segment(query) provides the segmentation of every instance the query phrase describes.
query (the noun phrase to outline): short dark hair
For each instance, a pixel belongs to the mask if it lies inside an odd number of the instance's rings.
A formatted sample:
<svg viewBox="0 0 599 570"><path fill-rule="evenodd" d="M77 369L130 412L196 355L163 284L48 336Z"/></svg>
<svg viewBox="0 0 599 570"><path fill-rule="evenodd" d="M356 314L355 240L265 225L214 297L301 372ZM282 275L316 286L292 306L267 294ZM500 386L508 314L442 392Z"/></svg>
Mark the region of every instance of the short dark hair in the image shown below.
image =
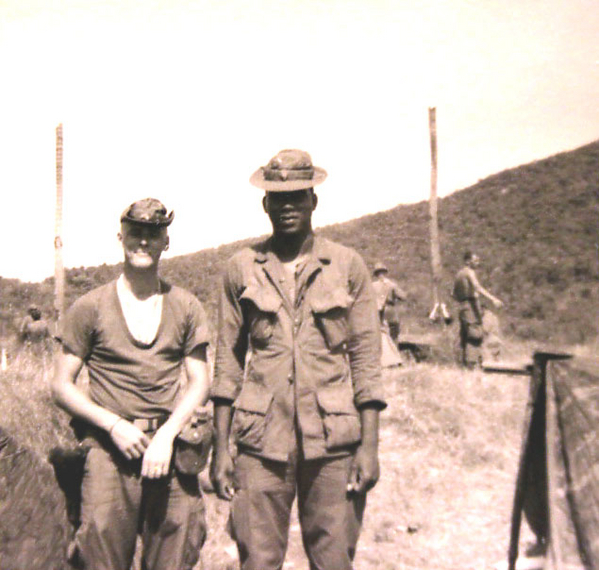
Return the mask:
<svg viewBox="0 0 599 570"><path fill-rule="evenodd" d="M28 313L29 311L30 316L35 320L37 320L41 319L41 312L39 308L35 307L30 307Z"/></svg>
<svg viewBox="0 0 599 570"><path fill-rule="evenodd" d="M475 254L473 251L469 250L467 250L464 254L463 258L465 262L467 262L471 260L475 255Z"/></svg>

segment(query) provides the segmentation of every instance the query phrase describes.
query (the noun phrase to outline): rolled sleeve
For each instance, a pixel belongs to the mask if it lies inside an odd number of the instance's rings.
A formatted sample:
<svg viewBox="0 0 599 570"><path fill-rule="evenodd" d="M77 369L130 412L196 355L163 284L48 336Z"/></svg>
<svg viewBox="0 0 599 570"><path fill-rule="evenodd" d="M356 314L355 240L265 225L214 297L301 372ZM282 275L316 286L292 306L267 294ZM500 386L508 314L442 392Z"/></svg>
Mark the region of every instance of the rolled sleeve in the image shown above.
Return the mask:
<svg viewBox="0 0 599 570"><path fill-rule="evenodd" d="M363 260L356 254L351 261L349 279L350 294L354 300L350 308L348 317L350 334L348 344L348 352L351 375L354 391L354 402L357 408L367 405L373 405L381 410L386 407L381 380L381 341L380 326L375 295L367 268Z"/></svg>
<svg viewBox="0 0 599 570"><path fill-rule="evenodd" d="M218 331L216 347L214 383L211 392L211 399L218 399L235 400L241 388L245 361L248 345L248 337L239 300L239 293L241 272L234 259L228 263L221 281L218 312Z"/></svg>
<svg viewBox="0 0 599 570"><path fill-rule="evenodd" d="M60 325L56 339L69 351L83 360L87 359L91 351L93 336L94 325L96 321L97 313L97 307L86 297L81 297L72 305L66 313L64 319Z"/></svg>

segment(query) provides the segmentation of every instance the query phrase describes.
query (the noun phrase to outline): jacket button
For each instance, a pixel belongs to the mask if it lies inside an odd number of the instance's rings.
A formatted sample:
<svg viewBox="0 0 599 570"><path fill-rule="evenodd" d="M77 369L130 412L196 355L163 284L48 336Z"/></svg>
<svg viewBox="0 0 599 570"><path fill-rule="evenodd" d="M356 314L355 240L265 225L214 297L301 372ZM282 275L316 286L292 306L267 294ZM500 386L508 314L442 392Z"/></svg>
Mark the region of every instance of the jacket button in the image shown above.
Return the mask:
<svg viewBox="0 0 599 570"><path fill-rule="evenodd" d="M293 384L294 380L294 378L292 374L291 373L288 377L288 382L291 384Z"/></svg>

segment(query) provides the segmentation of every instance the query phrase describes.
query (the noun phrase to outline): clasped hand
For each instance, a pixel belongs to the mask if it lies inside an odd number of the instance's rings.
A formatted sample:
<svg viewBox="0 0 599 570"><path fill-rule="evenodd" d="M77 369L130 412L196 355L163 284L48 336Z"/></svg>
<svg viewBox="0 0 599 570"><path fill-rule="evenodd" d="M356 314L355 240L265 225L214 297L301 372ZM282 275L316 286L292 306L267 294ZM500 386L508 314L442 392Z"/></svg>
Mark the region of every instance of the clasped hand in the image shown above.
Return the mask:
<svg viewBox="0 0 599 570"><path fill-rule="evenodd" d="M115 445L127 459L137 459L143 456L141 474L145 478L156 479L168 475L173 449L173 438L163 432L159 429L151 439L142 431L128 420L120 419L110 431L110 435Z"/></svg>

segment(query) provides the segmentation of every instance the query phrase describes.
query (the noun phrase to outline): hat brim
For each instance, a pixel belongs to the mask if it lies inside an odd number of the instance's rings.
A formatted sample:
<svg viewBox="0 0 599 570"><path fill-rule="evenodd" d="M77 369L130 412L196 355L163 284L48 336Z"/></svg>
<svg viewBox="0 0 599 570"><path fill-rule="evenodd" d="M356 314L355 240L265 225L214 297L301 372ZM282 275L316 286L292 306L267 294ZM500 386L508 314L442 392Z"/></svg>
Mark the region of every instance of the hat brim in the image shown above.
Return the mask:
<svg viewBox="0 0 599 570"><path fill-rule="evenodd" d="M255 186L268 192L279 192L301 190L311 188L323 182L327 176L327 172L323 169L318 167L314 167L314 176L310 179L278 181L265 180L263 169L261 168L254 172L250 178L250 183Z"/></svg>
<svg viewBox="0 0 599 570"><path fill-rule="evenodd" d="M165 227L169 226L172 222L174 218L174 211L171 211L169 215L163 220L159 221L143 220L132 218L127 215L122 215L120 219L121 223L126 222L131 224L148 226L157 227Z"/></svg>

